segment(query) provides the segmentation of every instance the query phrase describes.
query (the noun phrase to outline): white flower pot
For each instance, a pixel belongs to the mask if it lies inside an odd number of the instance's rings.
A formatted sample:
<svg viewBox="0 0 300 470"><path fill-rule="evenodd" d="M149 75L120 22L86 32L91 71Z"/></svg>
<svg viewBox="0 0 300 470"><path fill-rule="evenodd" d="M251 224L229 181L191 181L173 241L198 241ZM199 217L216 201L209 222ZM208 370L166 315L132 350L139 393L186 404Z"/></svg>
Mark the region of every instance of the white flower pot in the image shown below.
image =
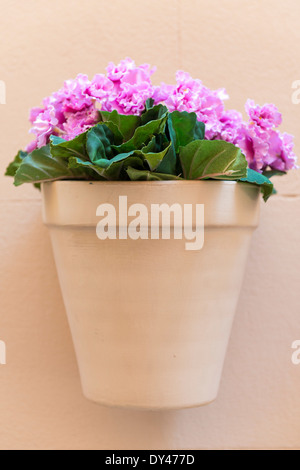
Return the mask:
<svg viewBox="0 0 300 470"><path fill-rule="evenodd" d="M172 409L199 406L213 401L217 396L225 355L242 281L250 239L259 219L259 188L253 185L225 181L107 182L60 181L42 184L44 222L49 227L61 287L77 356L84 393L86 397L99 404L147 409ZM135 203L143 204L150 210L151 204L204 204L205 218L205 241L201 251L186 250L186 239L152 240L114 239L100 240L95 233L99 218L96 214L98 206L103 203L113 204L118 212L119 196L127 196L128 206Z"/></svg>

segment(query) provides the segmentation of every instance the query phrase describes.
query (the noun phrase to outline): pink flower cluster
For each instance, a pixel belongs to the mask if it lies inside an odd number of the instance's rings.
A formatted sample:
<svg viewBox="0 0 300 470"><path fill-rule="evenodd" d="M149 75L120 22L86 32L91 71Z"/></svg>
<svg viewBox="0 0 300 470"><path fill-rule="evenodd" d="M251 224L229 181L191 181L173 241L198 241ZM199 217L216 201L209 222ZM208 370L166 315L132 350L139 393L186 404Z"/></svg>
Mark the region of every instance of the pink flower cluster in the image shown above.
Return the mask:
<svg viewBox="0 0 300 470"><path fill-rule="evenodd" d="M175 110L182 111L195 112L199 121L204 122L206 127L205 138L210 140L217 139L224 140L234 144L241 148L247 159L250 168L260 172L268 168L281 171L285 171L296 168L296 157L293 151L293 137L288 134L279 132L278 128L282 120L281 115L276 107L270 103L261 107L255 104L252 100L248 100L245 107L249 120L244 122L241 114L235 110L225 110L224 101L228 96L224 89L213 91L204 86L200 80L195 80L187 73L178 70L176 77L177 85L169 85L163 84L157 88L153 96L156 103L163 102L171 112Z"/></svg>
<svg viewBox="0 0 300 470"><path fill-rule="evenodd" d="M248 100L245 107L249 118L248 122L242 124L235 142L243 151L247 158L249 167L260 172L268 168L273 170L286 171L297 167L296 162L297 158L293 150L294 145L292 136L286 133L281 133L278 128L282 121L281 115L276 107L272 104L266 104L263 106L257 106L252 100Z"/></svg>
<svg viewBox="0 0 300 470"><path fill-rule="evenodd" d="M268 168L285 171L296 167L296 159L293 149L293 137L279 132L278 127L281 123L281 115L273 104L258 106L249 99L246 104L246 111L250 119L245 123L240 112L225 109L224 100L228 99L225 89L211 90L204 86L200 80L194 79L187 73L180 71L176 72L176 85L168 85L163 83L159 86L154 86L151 82L151 75L156 71L147 64L136 66L133 60L127 58L116 65L112 63L108 65L106 74L97 74L90 82L86 75L80 74L73 80L66 81L61 89L44 99L42 107L32 109L30 115L32 126L31 131L35 136L35 140L26 148L29 152L48 144L50 135L58 135L69 140L84 132L98 121L98 109L109 111L116 110L121 114L131 114L138 115L142 113L147 99L152 98L156 104L163 103L172 111L176 110L196 113L198 120L204 122L206 127L205 139L220 139L230 142L240 147L246 155L250 168L260 172Z"/></svg>
<svg viewBox="0 0 300 470"><path fill-rule="evenodd" d="M63 88L43 100L43 106L40 108L33 108L30 113L29 119L32 124L31 133L35 134L36 138L27 148L28 152L46 145L49 141L50 135L57 135L61 136L67 140L70 140L86 130L97 122L98 118L97 110L93 98L87 94L87 90L90 85L87 75L80 74L73 80L69 80L65 82Z"/></svg>
<svg viewBox="0 0 300 470"><path fill-rule="evenodd" d="M37 137L27 148L28 153L49 143L49 135L58 135L69 141L98 122L98 108L108 111L116 110L121 114L141 114L144 109L146 100L152 97L155 89L151 82L150 77L155 70L146 64L137 67L132 59L124 59L117 67L111 62L107 68L107 75L97 74L90 82L86 75L80 74L73 80L66 81L61 89L43 100L43 107L31 109L29 120L32 124L31 132Z"/></svg>
<svg viewBox="0 0 300 470"><path fill-rule="evenodd" d="M171 112L175 110L191 112L195 112L199 121L205 122L206 128L206 138L211 140L220 136L224 125L221 122L224 112L224 100L229 98L224 88L215 91L211 90L203 85L199 79L194 80L188 73L181 71L176 72L176 85L167 85L162 83L160 87L157 87L153 96L156 103L164 103Z"/></svg>

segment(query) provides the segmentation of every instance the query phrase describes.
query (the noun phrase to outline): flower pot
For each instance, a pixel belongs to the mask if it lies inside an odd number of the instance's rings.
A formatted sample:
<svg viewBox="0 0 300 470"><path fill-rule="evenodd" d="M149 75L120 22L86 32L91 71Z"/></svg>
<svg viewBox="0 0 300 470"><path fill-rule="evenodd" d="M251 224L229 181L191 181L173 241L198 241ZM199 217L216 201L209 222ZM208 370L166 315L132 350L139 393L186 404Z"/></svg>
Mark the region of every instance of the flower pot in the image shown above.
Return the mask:
<svg viewBox="0 0 300 470"><path fill-rule="evenodd" d="M44 221L49 228L61 287L79 366L84 395L91 400L100 404L153 410L158 409L172 409L199 406L213 401L217 396L225 355L242 281L250 239L259 219L259 189L255 185L225 181L102 182L58 181L42 185ZM205 239L203 247L199 251L186 249L186 239L119 239L100 240L96 234L98 205L105 203L112 204L116 209L117 220L125 214L119 214L119 196L127 196L128 206L136 203L143 204L150 210L151 204L204 204L205 219L204 232ZM123 235L127 227L122 225Z"/></svg>

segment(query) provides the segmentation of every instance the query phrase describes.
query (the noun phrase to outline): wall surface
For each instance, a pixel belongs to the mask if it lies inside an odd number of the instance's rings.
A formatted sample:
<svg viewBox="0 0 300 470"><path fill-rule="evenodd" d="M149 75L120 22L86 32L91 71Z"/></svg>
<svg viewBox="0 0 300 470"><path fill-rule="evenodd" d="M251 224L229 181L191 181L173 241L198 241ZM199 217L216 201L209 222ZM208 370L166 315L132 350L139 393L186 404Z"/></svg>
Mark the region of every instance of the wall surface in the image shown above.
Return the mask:
<svg viewBox="0 0 300 470"><path fill-rule="evenodd" d="M0 337L7 345L7 365L0 365L0 449L300 449L300 366L291 364L292 342L300 337L300 217L300 171L276 181L278 194L262 207L261 224L254 236L225 366L219 397L215 403L207 407L174 412L140 412L105 408L90 403L82 397L75 358L58 283L47 230L42 224L40 194L29 186L14 188L11 179L0 177ZM249 2L237 0L114 0L109 2L101 0L25 0L0 0L0 78L7 86L6 104L0 104L0 175L18 148L23 148L29 142L27 116L30 107L39 104L42 98L61 86L64 79L74 77L79 71L91 75L103 71L108 62L130 56L138 62L158 65L155 81L173 82L175 70L183 68L212 88L225 87L231 96L230 107L242 110L248 96L260 103L275 102L284 115L283 129L296 135L296 152L300 153L300 105L291 104L292 82L300 78L300 4L298 0L253 0Z"/></svg>

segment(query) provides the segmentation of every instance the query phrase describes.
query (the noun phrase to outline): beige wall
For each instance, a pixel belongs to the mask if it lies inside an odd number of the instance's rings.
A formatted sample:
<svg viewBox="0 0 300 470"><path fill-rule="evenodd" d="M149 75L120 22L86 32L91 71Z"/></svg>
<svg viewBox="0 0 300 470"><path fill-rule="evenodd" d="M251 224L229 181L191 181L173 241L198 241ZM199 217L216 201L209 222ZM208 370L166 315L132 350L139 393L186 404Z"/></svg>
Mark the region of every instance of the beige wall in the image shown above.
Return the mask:
<svg viewBox="0 0 300 470"><path fill-rule="evenodd" d="M300 229L300 171L277 182L279 194L263 207L260 227L254 237L218 400L208 407L176 412L136 412L98 407L82 398L74 354L55 271L48 234L41 221L40 194L29 186L15 189L10 179L0 178L0 274L0 338L7 344L7 365L0 365L0 449L141 449L300 448L300 367L291 364L291 343L300 337L300 291L299 287ZM129 55L139 63L149 62L158 66L156 80L170 81L178 68L185 69L211 87L226 87L231 97L230 105L241 109L247 97L251 97L260 103L275 102L284 114L283 129L296 135L296 150L300 153L300 107L291 103L292 82L300 78L300 4L298 0L209 0L88 0L84 1L66 0L0 0L0 78L7 84L7 105L0 105L1 153L0 174L18 148L24 147L28 141L27 115L29 107L39 104L42 98L60 86L64 80L82 71L91 75L102 71L110 60L117 61Z"/></svg>

